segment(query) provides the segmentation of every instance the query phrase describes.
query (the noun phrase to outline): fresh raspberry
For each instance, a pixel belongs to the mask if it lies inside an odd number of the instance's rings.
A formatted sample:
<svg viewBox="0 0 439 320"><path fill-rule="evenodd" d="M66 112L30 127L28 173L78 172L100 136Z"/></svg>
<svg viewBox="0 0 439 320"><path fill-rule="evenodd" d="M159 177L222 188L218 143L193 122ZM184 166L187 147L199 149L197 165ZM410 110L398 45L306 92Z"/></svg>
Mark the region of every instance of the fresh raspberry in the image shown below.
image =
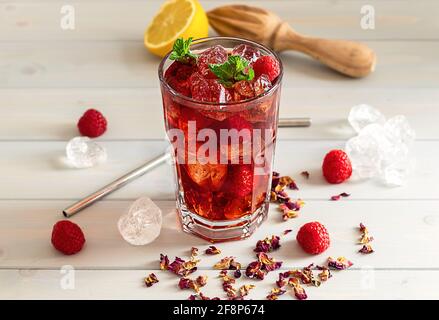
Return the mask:
<svg viewBox="0 0 439 320"><path fill-rule="evenodd" d="M107 122L104 116L98 111L94 109L88 109L79 120L77 124L79 131L83 136L87 136L91 138L100 137L106 130L107 126Z"/></svg>
<svg viewBox="0 0 439 320"><path fill-rule="evenodd" d="M164 77L168 84L175 90L185 96L191 97L190 84L188 80L194 71L195 70L194 66L175 61L169 67L166 71Z"/></svg>
<svg viewBox="0 0 439 320"><path fill-rule="evenodd" d="M194 66L190 64L184 64L180 62L176 61L175 60L168 68L165 73L165 79L167 80L172 77L176 78L179 80L187 80L195 70Z"/></svg>
<svg viewBox="0 0 439 320"><path fill-rule="evenodd" d="M323 174L325 178L329 183L334 184L338 184L343 182L351 176L352 172L352 166L350 160L345 152L341 150L332 150L325 156L322 167Z"/></svg>
<svg viewBox="0 0 439 320"><path fill-rule="evenodd" d="M85 242L84 234L78 225L67 220L63 220L56 223L53 227L52 236L51 241L54 247L61 252L67 255L71 255L79 252L82 248Z"/></svg>
<svg viewBox="0 0 439 320"><path fill-rule="evenodd" d="M305 252L312 254L319 254L323 252L328 248L330 244L330 240L328 232L324 225L318 222L309 222L302 226L299 231L296 238L298 242Z"/></svg>
<svg viewBox="0 0 439 320"><path fill-rule="evenodd" d="M240 196L238 197L243 197L249 194L253 191L253 182L254 178L253 171L253 165L248 165L239 164L237 165L233 165L230 172L229 177L227 188L231 193Z"/></svg>
<svg viewBox="0 0 439 320"><path fill-rule="evenodd" d="M258 77L264 74L268 76L268 79L272 82L279 76L280 72L280 65L279 63L274 57L270 56L263 56L254 62L253 66L252 66L255 72L255 76Z"/></svg>

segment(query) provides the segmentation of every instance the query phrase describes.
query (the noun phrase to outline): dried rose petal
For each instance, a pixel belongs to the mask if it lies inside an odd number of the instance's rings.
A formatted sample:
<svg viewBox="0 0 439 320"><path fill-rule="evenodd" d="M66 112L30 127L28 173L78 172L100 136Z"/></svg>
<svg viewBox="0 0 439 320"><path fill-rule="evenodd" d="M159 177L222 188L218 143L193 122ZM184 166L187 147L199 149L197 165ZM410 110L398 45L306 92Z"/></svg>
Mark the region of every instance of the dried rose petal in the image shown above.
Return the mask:
<svg viewBox="0 0 439 320"><path fill-rule="evenodd" d="M288 229L283 231L283 235L287 235L288 233L292 232L292 229Z"/></svg>
<svg viewBox="0 0 439 320"><path fill-rule="evenodd" d="M343 270L347 269L353 265L353 263L344 257L340 257L336 259L329 257L327 263L329 268L339 270Z"/></svg>
<svg viewBox="0 0 439 320"><path fill-rule="evenodd" d="M167 270L169 266L169 259L167 255L160 254L160 269L163 270Z"/></svg>
<svg viewBox="0 0 439 320"><path fill-rule="evenodd" d="M241 286L238 290L240 296L243 297L248 295L251 289L255 288L255 285L249 284L251 285L245 285Z"/></svg>
<svg viewBox="0 0 439 320"><path fill-rule="evenodd" d="M253 279L253 278L256 279L263 280L265 276L265 275L264 271L261 270L262 266L262 263L258 261L254 261L249 264L246 269L246 276Z"/></svg>
<svg viewBox="0 0 439 320"><path fill-rule="evenodd" d="M223 291L226 292L226 293L229 298L233 298L236 297L236 290L233 286L236 280L228 275L226 270L222 270L220 273L220 278L222 279L223 283L222 282Z"/></svg>
<svg viewBox="0 0 439 320"><path fill-rule="evenodd" d="M225 270L237 270L241 269L241 264L233 259L235 259L235 258L231 256L221 259L218 263L217 262L214 266L214 269Z"/></svg>
<svg viewBox="0 0 439 320"><path fill-rule="evenodd" d="M374 238L373 237L368 235L368 233L364 233L360 239L359 243L362 244L367 244L374 240Z"/></svg>
<svg viewBox="0 0 439 320"><path fill-rule="evenodd" d="M199 296L200 300L220 300L220 298L218 297L210 298L206 296L201 292L200 291Z"/></svg>
<svg viewBox="0 0 439 320"><path fill-rule="evenodd" d="M271 188L274 192L276 188L279 184L280 179L278 175L276 176L273 175L272 180Z"/></svg>
<svg viewBox="0 0 439 320"><path fill-rule="evenodd" d="M218 297L210 298L206 296L201 292L197 293L199 294L193 294L188 297L188 300L219 300L221 299Z"/></svg>
<svg viewBox="0 0 439 320"><path fill-rule="evenodd" d="M286 294L286 290L279 288L273 288L270 293L266 298L268 299L266 300L277 300L279 296L284 294L285 292Z"/></svg>
<svg viewBox="0 0 439 320"><path fill-rule="evenodd" d="M303 176L307 179L309 179L310 175L308 171L302 171L301 174Z"/></svg>
<svg viewBox="0 0 439 320"><path fill-rule="evenodd" d="M214 246L209 246L205 251L206 254L209 255L216 255L221 253L221 250L217 248Z"/></svg>
<svg viewBox="0 0 439 320"><path fill-rule="evenodd" d="M214 265L214 269L227 270L230 268L231 261L235 260L234 259L234 257L229 256L231 257L226 257L222 259L217 263Z"/></svg>
<svg viewBox="0 0 439 320"><path fill-rule="evenodd" d="M359 227L361 232L363 232L367 231L367 230L366 226L362 223L361 222Z"/></svg>
<svg viewBox="0 0 439 320"><path fill-rule="evenodd" d="M367 244L366 245L362 245L364 246L359 250L360 253L365 254L369 254L374 252L374 251L371 246L372 245Z"/></svg>
<svg viewBox="0 0 439 320"><path fill-rule="evenodd" d="M211 300L211 299L200 292L199 295L199 296L201 300Z"/></svg>
<svg viewBox="0 0 439 320"><path fill-rule="evenodd" d="M262 264L261 269L262 270L264 270L268 272L276 270L280 268L282 264L282 262L276 262L274 258L269 257L266 253L263 252L259 252L257 256L260 263Z"/></svg>
<svg viewBox="0 0 439 320"><path fill-rule="evenodd" d="M294 292L295 295L298 300L303 300L307 299L307 295L304 289L300 284L298 279L296 278L291 278L290 284L293 288Z"/></svg>
<svg viewBox="0 0 439 320"><path fill-rule="evenodd" d="M282 216L284 221L292 218L296 218L298 216L298 212L302 207L304 205L304 201L300 199L296 200L298 201L291 202L293 201L288 201L283 203L279 205L279 209L283 212Z"/></svg>
<svg viewBox="0 0 439 320"><path fill-rule="evenodd" d="M267 237L265 240L259 240L256 245L256 248L253 250L256 252L269 252L270 250L270 241Z"/></svg>
<svg viewBox="0 0 439 320"><path fill-rule="evenodd" d="M169 270L177 275L184 277L196 271L197 269L196 265L200 261L198 260L184 261L184 260L178 257L176 257L174 261L170 264L169 263L168 270Z"/></svg>
<svg viewBox="0 0 439 320"><path fill-rule="evenodd" d="M288 184L288 187L292 190L299 190L299 189L295 181L294 180Z"/></svg>
<svg viewBox="0 0 439 320"><path fill-rule="evenodd" d="M333 201L337 201L341 199L341 197L348 197L351 195L349 194L344 192L342 193L341 193L337 195L331 196L330 200L331 199Z"/></svg>
<svg viewBox="0 0 439 320"><path fill-rule="evenodd" d="M154 284L159 282L159 281L157 277L154 273L149 274L148 276L144 278L144 282L146 286L146 287L150 287Z"/></svg>
<svg viewBox="0 0 439 320"><path fill-rule="evenodd" d="M316 287L318 287L321 285L321 281L317 278L315 277L313 272L312 269L315 266L312 264L302 270L305 275L306 275L309 280L309 283Z"/></svg>
<svg viewBox="0 0 439 320"><path fill-rule="evenodd" d="M180 278L178 285L180 289L190 289L194 288L194 285L193 280L192 280L188 278L182 277L184 278Z"/></svg>
<svg viewBox="0 0 439 320"><path fill-rule="evenodd" d="M233 259L230 263L229 271L230 270L239 270L241 269L241 265L240 263Z"/></svg>
<svg viewBox="0 0 439 320"><path fill-rule="evenodd" d="M374 240L374 238L373 237L369 235L368 229L366 227L363 223L360 223L360 232L362 232L362 235L360 239L359 243L365 245L363 244L367 244Z"/></svg>
<svg viewBox="0 0 439 320"><path fill-rule="evenodd" d="M276 193L277 201L280 203L284 203L290 201L290 198L288 194L284 191L279 191Z"/></svg>
<svg viewBox="0 0 439 320"><path fill-rule="evenodd" d="M278 249L279 247L280 249L280 237L272 235L271 239L269 238L268 237L263 240L260 240L258 241L254 250L256 252L270 252Z"/></svg>
<svg viewBox="0 0 439 320"><path fill-rule="evenodd" d="M278 280L276 281L276 285L280 288L281 288L288 284L288 279L292 273L291 271L285 271L287 272L283 272L279 273Z"/></svg>
<svg viewBox="0 0 439 320"><path fill-rule="evenodd" d="M198 286L201 287L205 286L207 283L207 281L208 277L204 275L202 276L198 276L195 281Z"/></svg>
<svg viewBox="0 0 439 320"><path fill-rule="evenodd" d="M235 270L233 274L235 278L240 278L241 276L241 270L237 269L239 270Z"/></svg>
<svg viewBox="0 0 439 320"><path fill-rule="evenodd" d="M331 270L327 268L329 267L323 266L316 266L317 269L322 271L318 274L320 281L324 282L328 280L328 279L332 277L332 275L330 271Z"/></svg>
<svg viewBox="0 0 439 320"><path fill-rule="evenodd" d="M287 176L284 176L279 178L279 183L277 187L278 189L279 187L279 191L286 187L287 185L290 189L294 190L298 190L298 188L295 182L291 177Z"/></svg>
<svg viewBox="0 0 439 320"><path fill-rule="evenodd" d="M198 250L199 252L198 248L194 247L192 247L191 250L191 257L194 257L198 255Z"/></svg>

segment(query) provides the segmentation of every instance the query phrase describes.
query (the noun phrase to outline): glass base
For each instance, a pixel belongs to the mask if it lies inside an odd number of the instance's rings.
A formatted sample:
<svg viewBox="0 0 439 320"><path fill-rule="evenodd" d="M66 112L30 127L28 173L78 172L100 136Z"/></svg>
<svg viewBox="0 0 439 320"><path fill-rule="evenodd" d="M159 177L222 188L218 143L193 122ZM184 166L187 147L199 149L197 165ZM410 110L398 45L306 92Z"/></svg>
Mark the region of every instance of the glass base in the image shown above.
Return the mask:
<svg viewBox="0 0 439 320"><path fill-rule="evenodd" d="M181 194L177 200L177 209L182 227L183 231L195 235L213 243L245 239L252 235L257 228L267 217L269 206L269 202L267 201L253 213L234 220L224 220L214 221L206 219L191 211L185 206L184 198Z"/></svg>

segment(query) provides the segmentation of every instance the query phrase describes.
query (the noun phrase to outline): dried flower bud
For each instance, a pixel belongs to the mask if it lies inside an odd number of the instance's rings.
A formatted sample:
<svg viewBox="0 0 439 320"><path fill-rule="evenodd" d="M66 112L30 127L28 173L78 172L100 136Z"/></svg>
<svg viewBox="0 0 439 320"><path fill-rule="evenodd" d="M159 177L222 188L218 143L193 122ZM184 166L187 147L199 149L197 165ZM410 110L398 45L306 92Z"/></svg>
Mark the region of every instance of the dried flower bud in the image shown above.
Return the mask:
<svg viewBox="0 0 439 320"><path fill-rule="evenodd" d="M144 282L147 287L151 287L154 284L159 282L159 281L155 274L153 273L150 274L146 277L144 278Z"/></svg>

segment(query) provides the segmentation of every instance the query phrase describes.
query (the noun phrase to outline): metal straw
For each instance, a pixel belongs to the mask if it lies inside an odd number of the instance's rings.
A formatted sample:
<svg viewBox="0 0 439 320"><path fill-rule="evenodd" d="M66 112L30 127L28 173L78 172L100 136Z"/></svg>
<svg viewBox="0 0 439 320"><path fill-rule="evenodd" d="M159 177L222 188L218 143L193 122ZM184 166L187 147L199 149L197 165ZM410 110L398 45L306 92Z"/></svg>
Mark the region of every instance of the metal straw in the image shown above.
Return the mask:
<svg viewBox="0 0 439 320"><path fill-rule="evenodd" d="M169 155L168 153L164 153L151 160L121 177L81 200L77 202L63 210L63 215L66 217L70 217L80 211L102 198L125 185L130 182L143 175L147 172L161 164L165 162Z"/></svg>
<svg viewBox="0 0 439 320"><path fill-rule="evenodd" d="M125 185L143 175L149 171L165 162L170 156L167 152L162 154L133 170L95 192L89 195L83 199L64 209L62 214L67 218L72 216L97 201L111 193L119 189ZM309 127L311 124L311 118L285 118L283 119L279 119L278 127L284 128L287 127Z"/></svg>

